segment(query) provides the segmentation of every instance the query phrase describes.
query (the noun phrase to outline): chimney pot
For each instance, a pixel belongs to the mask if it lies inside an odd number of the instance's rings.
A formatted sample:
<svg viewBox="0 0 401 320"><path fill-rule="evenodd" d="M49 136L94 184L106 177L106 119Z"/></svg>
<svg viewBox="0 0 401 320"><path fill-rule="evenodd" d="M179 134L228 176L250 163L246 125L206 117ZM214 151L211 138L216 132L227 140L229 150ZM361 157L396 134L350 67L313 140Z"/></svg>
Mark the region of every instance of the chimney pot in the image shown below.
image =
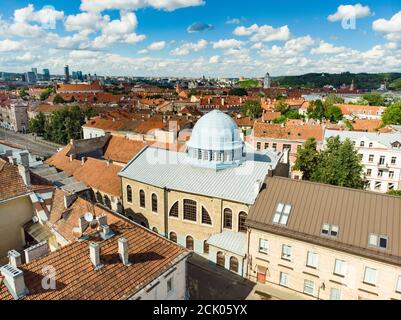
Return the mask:
<svg viewBox="0 0 401 320"><path fill-rule="evenodd" d="M22 298L28 294L27 288L25 284L23 271L17 268L12 265L8 264L0 268L0 273L4 278L4 282L10 293L15 300Z"/></svg>
<svg viewBox="0 0 401 320"><path fill-rule="evenodd" d="M96 271L101 269L104 266L101 264L100 257L100 247L98 243L92 243L89 245L90 253L90 259Z"/></svg>
<svg viewBox="0 0 401 320"><path fill-rule="evenodd" d="M122 262L125 266L129 266L130 265L129 261L128 246L128 240L125 238L120 238L118 241L118 252Z"/></svg>
<svg viewBox="0 0 401 320"><path fill-rule="evenodd" d="M22 258L20 253L15 250L12 250L8 252L9 262L9 264L17 268L22 264Z"/></svg>

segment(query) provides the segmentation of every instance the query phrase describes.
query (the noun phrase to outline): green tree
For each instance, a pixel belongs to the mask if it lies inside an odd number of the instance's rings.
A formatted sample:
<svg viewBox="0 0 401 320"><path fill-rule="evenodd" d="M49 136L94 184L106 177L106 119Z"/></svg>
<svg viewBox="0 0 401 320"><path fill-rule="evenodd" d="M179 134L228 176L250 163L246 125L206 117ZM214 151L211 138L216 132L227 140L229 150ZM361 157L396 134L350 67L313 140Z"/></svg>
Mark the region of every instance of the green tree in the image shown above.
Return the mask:
<svg viewBox="0 0 401 320"><path fill-rule="evenodd" d="M307 114L308 118L309 118L322 121L321 120L324 118L325 109L322 101L320 100L315 100L317 101L312 101L309 108L308 107Z"/></svg>
<svg viewBox="0 0 401 320"><path fill-rule="evenodd" d="M401 196L401 190L392 190L387 193L389 195L397 196Z"/></svg>
<svg viewBox="0 0 401 320"><path fill-rule="evenodd" d="M62 104L66 102L60 95L56 95L53 100L53 103L58 104Z"/></svg>
<svg viewBox="0 0 401 320"><path fill-rule="evenodd" d="M247 96L247 94L248 94L246 89L242 88L234 88L229 91L229 95L238 96Z"/></svg>
<svg viewBox="0 0 401 320"><path fill-rule="evenodd" d="M317 142L315 138L309 138L297 152L297 158L293 169L299 171L303 172L303 178L306 180L310 180L310 179L318 164L319 160L319 154L317 150Z"/></svg>
<svg viewBox="0 0 401 320"><path fill-rule="evenodd" d="M401 125L401 102L397 102L386 108L386 109L382 117L382 122L386 125L392 125L390 124L397 125Z"/></svg>
<svg viewBox="0 0 401 320"><path fill-rule="evenodd" d="M19 96L23 99L24 99L29 96L29 94L27 90L27 88L22 88L19 92Z"/></svg>
<svg viewBox="0 0 401 320"><path fill-rule="evenodd" d="M44 136L45 130L46 119L44 114L40 112L36 117L30 120L29 123L29 128L30 132L37 134L39 136Z"/></svg>
<svg viewBox="0 0 401 320"><path fill-rule="evenodd" d="M316 182L358 189L364 189L365 185L365 181L363 173L363 168L360 157L354 147L351 141L348 139L341 143L339 136L328 139L326 148L320 153L318 165L312 174L310 180Z"/></svg>
<svg viewBox="0 0 401 320"><path fill-rule="evenodd" d="M262 110L261 103L258 101L252 100L247 100L244 104L243 103L242 112L245 116L253 118L253 119L260 118L262 114Z"/></svg>
<svg viewBox="0 0 401 320"><path fill-rule="evenodd" d="M371 106L383 106L385 105L385 101L384 96L379 93L374 92L370 93L367 93L363 95L363 99Z"/></svg>
<svg viewBox="0 0 401 320"><path fill-rule="evenodd" d="M332 93L328 95L325 100L325 104L330 105L339 104L344 103L344 99Z"/></svg>
<svg viewBox="0 0 401 320"><path fill-rule="evenodd" d="M55 92L55 89L53 87L49 87L51 88L47 88L44 92L42 92L40 96L40 100L43 101L47 99L48 99L48 98L51 94Z"/></svg>
<svg viewBox="0 0 401 320"><path fill-rule="evenodd" d="M328 107L327 107L324 113L325 118L331 122L336 123L343 119L343 115L341 110L339 107L332 105Z"/></svg>

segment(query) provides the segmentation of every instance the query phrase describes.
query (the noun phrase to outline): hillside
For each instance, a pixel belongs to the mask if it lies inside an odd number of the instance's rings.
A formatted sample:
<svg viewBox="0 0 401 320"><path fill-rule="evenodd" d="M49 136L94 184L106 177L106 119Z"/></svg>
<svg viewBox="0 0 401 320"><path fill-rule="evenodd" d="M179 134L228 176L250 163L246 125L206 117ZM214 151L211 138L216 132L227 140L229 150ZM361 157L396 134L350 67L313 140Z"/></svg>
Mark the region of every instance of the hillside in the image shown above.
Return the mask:
<svg viewBox="0 0 401 320"><path fill-rule="evenodd" d="M339 88L342 84L350 85L353 79L358 89L376 89L380 87L380 85L384 83L389 84L393 83L396 79L401 78L401 73L387 73L371 74L365 73L355 74L346 72L348 73L335 74L321 73L313 73L297 76L283 76L274 78L274 82L278 83L280 86L295 87L303 87L307 88L316 87L322 87L326 85L332 85Z"/></svg>

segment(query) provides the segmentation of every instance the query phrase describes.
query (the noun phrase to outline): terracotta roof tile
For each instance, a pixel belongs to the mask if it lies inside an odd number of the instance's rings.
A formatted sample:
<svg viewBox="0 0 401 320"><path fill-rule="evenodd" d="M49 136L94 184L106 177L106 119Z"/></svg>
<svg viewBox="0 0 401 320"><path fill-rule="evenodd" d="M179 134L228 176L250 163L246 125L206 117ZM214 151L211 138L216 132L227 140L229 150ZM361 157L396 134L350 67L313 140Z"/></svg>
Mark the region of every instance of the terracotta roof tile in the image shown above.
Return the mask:
<svg viewBox="0 0 401 320"><path fill-rule="evenodd" d="M254 137L259 138L271 138L275 139L296 140L306 140L311 137L315 137L319 141L323 141L323 137L324 133L323 128L319 125L308 125L308 124L292 126L283 126L279 124L271 124L259 122L256 122L254 126Z"/></svg>
<svg viewBox="0 0 401 320"><path fill-rule="evenodd" d="M104 159L110 159L117 162L123 163L127 163L137 155L146 145L143 141L135 141L120 137L112 136L106 145L104 149Z"/></svg>

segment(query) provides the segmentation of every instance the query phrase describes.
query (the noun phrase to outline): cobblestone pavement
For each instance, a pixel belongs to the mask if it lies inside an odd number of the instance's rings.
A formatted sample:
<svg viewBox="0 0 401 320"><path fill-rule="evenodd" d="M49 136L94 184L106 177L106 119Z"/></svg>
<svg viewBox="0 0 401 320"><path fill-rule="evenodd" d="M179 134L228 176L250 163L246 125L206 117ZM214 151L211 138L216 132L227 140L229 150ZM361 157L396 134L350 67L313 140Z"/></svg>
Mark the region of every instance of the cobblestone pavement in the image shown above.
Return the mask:
<svg viewBox="0 0 401 320"><path fill-rule="evenodd" d="M17 133L0 128L0 139L9 143L18 145L26 149L31 152L31 154L41 157L48 157L56 153L58 149L63 146L57 144L42 140L41 138L32 136L31 134L25 134Z"/></svg>

